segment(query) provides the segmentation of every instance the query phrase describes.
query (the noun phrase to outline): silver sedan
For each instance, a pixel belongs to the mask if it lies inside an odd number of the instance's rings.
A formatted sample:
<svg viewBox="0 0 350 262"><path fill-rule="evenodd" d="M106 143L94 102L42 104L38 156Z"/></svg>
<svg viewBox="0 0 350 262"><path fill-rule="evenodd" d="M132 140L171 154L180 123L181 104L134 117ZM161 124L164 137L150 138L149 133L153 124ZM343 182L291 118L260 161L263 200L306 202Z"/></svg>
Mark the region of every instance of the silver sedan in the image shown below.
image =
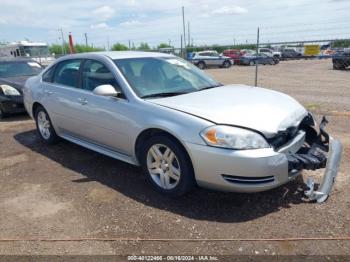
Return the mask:
<svg viewBox="0 0 350 262"><path fill-rule="evenodd" d="M39 136L48 144L56 143L61 138L117 159L141 166L151 185L157 190L165 194L176 196L188 192L196 185L218 190L242 192L257 192L277 187L294 179L304 169L317 169L326 167L324 179L318 192L313 190L313 180L308 181L309 189L306 193L310 198L322 202L328 197L338 170L341 154L341 144L326 133L324 127L326 120L322 121L318 130L311 114L294 99L284 94L261 88L255 88L243 85L222 85L191 64L175 56L157 53L131 52L103 52L96 53L69 55L59 59L37 76L29 79L26 83L24 91L24 101L27 112L35 119Z"/></svg>

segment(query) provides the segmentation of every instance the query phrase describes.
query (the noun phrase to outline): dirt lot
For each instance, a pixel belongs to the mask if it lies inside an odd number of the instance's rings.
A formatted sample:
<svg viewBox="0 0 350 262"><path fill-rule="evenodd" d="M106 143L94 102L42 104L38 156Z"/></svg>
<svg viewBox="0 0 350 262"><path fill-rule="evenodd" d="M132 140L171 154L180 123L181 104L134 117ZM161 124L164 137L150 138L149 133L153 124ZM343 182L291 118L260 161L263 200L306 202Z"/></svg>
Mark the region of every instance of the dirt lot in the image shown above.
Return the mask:
<svg viewBox="0 0 350 262"><path fill-rule="evenodd" d="M349 130L350 126L350 93L349 89L350 71L333 71L329 61L287 61L275 66L260 66L259 85L288 93L316 112L322 111L331 115L328 130L342 141L345 149L339 176L332 195L325 204L309 204L302 200L302 179L311 174L304 173L301 179L271 191L257 194L240 194L215 192L199 189L181 199L169 199L150 190L140 169L64 141L57 145L49 147L43 144L36 136L34 122L25 116L9 118L0 123L0 254L181 254L237 254L241 255L264 254L346 254L350 255L350 241L241 241L200 241L196 242L180 241L89 241L59 242L29 241L1 242L6 239L77 239L81 238L204 239L223 239L238 238L247 239L309 237L327 237L350 236L350 196L349 192L350 144ZM224 83L239 83L254 84L254 67L234 67L229 69L211 69L206 71ZM315 179L320 179L321 172L314 172Z"/></svg>

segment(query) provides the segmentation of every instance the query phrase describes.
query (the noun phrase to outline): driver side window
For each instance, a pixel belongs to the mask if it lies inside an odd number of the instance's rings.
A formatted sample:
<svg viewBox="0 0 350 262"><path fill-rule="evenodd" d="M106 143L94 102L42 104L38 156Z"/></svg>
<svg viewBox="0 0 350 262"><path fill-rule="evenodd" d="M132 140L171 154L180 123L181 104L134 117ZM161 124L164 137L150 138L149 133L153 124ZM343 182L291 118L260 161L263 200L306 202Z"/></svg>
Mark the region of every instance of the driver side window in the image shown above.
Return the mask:
<svg viewBox="0 0 350 262"><path fill-rule="evenodd" d="M83 67L82 74L82 89L92 91L98 86L108 84L113 86L117 91L121 92L121 89L117 81L113 75L107 67L102 63L98 61L92 60L86 60Z"/></svg>

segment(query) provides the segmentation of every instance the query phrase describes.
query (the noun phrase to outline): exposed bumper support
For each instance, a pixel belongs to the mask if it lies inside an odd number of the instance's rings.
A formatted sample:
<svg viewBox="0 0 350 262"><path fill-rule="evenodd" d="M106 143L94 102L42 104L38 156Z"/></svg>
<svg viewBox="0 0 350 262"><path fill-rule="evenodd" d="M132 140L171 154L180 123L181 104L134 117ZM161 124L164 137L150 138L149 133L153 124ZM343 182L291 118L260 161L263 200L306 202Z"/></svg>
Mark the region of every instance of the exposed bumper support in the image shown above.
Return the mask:
<svg viewBox="0 0 350 262"><path fill-rule="evenodd" d="M331 191L337 175L340 164L342 151L342 146L339 140L334 139L330 136L330 142L327 162L325 171L321 185L317 191L314 190L314 181L310 176L307 180L306 186L310 189L307 191L305 191L305 195L311 200L315 200L319 203L326 201Z"/></svg>
<svg viewBox="0 0 350 262"><path fill-rule="evenodd" d="M330 137L324 129L325 126L328 122L324 116L321 122L319 134L313 138L311 147L304 147L294 154L290 154L286 157L288 158L289 171L294 170L299 170L303 169L310 170L314 170L326 167L322 181L322 182L317 191L313 188L315 184L313 178L309 177L307 180L306 184L309 189L305 193L309 200L315 200L319 203L326 201L331 191L337 175L340 164L342 152L342 146L339 140Z"/></svg>

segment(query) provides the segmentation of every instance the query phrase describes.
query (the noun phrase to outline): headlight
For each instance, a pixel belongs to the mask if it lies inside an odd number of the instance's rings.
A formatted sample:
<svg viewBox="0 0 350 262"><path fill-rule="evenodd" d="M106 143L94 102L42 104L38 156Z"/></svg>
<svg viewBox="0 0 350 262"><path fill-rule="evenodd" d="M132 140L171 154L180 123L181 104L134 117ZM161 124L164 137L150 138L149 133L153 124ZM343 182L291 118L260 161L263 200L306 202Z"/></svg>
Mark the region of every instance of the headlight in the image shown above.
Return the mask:
<svg viewBox="0 0 350 262"><path fill-rule="evenodd" d="M234 149L248 149L269 148L270 146L264 138L259 134L255 132L248 130L240 128L228 126L213 126L208 128L207 128L200 133L201 136L207 144L211 146L218 147Z"/></svg>
<svg viewBox="0 0 350 262"><path fill-rule="evenodd" d="M18 90L11 86L4 84L5 85L0 85L0 87L2 90L4 94L4 95L13 96L19 96L21 95Z"/></svg>

